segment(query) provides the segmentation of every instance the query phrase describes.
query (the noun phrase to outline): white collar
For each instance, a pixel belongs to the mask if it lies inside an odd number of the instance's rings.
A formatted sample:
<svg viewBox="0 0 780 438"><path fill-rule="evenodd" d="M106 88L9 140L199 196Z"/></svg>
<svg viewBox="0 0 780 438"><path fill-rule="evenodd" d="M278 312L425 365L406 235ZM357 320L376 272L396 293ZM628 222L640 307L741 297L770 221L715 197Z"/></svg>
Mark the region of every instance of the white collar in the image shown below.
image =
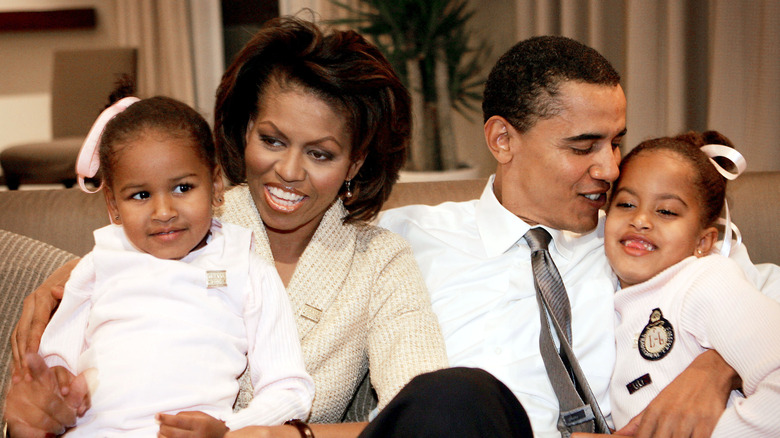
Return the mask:
<svg viewBox="0 0 780 438"><path fill-rule="evenodd" d="M484 246L485 252L489 257L495 257L511 249L525 234L532 227L524 221L501 205L494 193L493 187L495 175L491 175L476 206L476 221L480 236ZM546 226L541 226L552 235L553 244L558 253L565 258L569 259L575 249L571 246L575 240L583 235L554 229Z"/></svg>

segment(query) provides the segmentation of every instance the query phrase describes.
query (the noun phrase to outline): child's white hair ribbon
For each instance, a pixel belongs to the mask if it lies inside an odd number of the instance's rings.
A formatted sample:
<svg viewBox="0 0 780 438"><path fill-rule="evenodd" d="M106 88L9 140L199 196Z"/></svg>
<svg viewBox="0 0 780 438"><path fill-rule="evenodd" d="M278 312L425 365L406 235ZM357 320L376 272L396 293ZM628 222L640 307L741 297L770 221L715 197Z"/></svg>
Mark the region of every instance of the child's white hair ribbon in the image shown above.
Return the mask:
<svg viewBox="0 0 780 438"><path fill-rule="evenodd" d="M134 103L139 101L140 99L136 97L126 97L119 100L101 112L91 128L83 144L78 156L76 164L76 172L79 185L84 192L89 193L95 193L102 188L102 181L100 186L93 191L89 190L85 184L85 179L94 177L99 169L100 165L98 146L104 129L106 125L111 119Z"/></svg>
<svg viewBox="0 0 780 438"><path fill-rule="evenodd" d="M744 157L735 148L717 144L707 144L700 148L709 158L710 161L721 175L728 180L734 180L745 171L747 165ZM731 221L728 203L725 199L724 204L725 218L719 218L718 223L724 225L724 237L720 249L721 255L728 257L732 247L732 234L735 236L736 242L733 246L736 247L741 244L742 238L740 231ZM734 166L734 171L727 170L714 160L714 158L723 158L731 162Z"/></svg>

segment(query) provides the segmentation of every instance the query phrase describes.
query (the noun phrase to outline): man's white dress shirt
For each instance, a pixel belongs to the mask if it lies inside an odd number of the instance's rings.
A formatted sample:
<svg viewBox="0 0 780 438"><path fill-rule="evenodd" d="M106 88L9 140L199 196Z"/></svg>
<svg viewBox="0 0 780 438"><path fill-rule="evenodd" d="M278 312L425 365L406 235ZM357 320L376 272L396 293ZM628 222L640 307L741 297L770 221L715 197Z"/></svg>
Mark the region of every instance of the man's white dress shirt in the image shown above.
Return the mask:
<svg viewBox="0 0 780 438"><path fill-rule="evenodd" d="M557 437L558 402L548 378L539 347L540 319L533 279L530 250L523 236L531 227L499 204L493 192L491 178L480 199L461 203L446 203L435 207L411 206L386 211L381 217L379 224L405 237L411 244L431 294L433 308L441 324L451 365L482 368L493 374L511 389L526 409L536 437ZM574 350L604 413L609 414L608 387L615 359L613 294L616 284L603 250L603 217L595 231L582 235L546 228L553 237L549 250L566 286L572 309L572 333Z"/></svg>

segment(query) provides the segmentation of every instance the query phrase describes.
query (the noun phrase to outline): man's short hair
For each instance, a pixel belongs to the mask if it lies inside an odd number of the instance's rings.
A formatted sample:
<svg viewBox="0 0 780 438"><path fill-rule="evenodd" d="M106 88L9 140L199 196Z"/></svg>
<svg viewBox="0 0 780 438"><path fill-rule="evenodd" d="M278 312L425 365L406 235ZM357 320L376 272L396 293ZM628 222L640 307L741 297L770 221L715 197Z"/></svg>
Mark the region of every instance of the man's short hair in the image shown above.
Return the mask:
<svg viewBox="0 0 780 438"><path fill-rule="evenodd" d="M595 50L572 39L560 36L538 36L519 42L502 56L493 68L486 82L482 106L484 121L495 115L503 117L519 132L525 132L536 124L537 120L552 117L559 113L561 109L556 98L561 83L565 81L581 81L587 83L611 86L617 86L620 81L620 76L607 60Z"/></svg>

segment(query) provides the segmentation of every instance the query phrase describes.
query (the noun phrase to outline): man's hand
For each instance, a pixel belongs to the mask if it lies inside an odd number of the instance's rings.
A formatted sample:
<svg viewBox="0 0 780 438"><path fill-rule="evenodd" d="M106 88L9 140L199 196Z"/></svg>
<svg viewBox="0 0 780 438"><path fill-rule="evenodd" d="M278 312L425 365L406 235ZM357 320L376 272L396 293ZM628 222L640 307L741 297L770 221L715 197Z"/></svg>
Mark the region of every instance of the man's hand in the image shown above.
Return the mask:
<svg viewBox="0 0 780 438"><path fill-rule="evenodd" d="M6 397L5 418L10 436L17 437L42 437L64 433L66 428L75 425L76 419L89 405L86 383L83 376L76 377L63 369L56 370L47 367L42 358L36 354L29 354L24 358L29 368L17 369Z"/></svg>
<svg viewBox="0 0 780 438"><path fill-rule="evenodd" d="M188 438L192 437L207 438L222 438L229 430L223 422L202 412L191 411L189 412L181 412L175 415L161 414L157 414L156 418L160 424L160 429L158 435L159 438Z"/></svg>
<svg viewBox="0 0 780 438"><path fill-rule="evenodd" d="M22 314L11 336L12 351L16 368L26 367L24 360L26 353L37 353L43 332L59 302L62 298L64 286L79 260L72 260L56 270L45 282L24 299Z"/></svg>
<svg viewBox="0 0 780 438"><path fill-rule="evenodd" d="M725 408L731 390L740 386L740 380L736 373L716 351L710 350L701 354L650 403L646 409L615 433L639 438L660 437L710 437Z"/></svg>

